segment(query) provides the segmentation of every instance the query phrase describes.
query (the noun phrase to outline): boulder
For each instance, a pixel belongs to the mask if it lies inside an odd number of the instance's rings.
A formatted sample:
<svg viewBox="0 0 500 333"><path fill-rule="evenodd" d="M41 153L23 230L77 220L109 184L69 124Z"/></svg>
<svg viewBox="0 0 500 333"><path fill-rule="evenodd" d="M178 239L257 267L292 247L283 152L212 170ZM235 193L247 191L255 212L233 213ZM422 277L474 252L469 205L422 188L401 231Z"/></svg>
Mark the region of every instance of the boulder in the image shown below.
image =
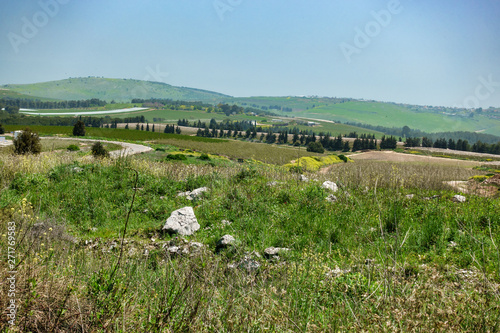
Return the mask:
<svg viewBox="0 0 500 333"><path fill-rule="evenodd" d="M466 202L466 197L461 195L454 195L452 199L453 202L457 202L461 203Z"/></svg>
<svg viewBox="0 0 500 333"><path fill-rule="evenodd" d="M192 207L184 207L173 212L166 222L162 229L167 232L172 233L176 233L182 235L191 235L200 228Z"/></svg>
<svg viewBox="0 0 500 333"><path fill-rule="evenodd" d="M322 184L322 188L324 188L332 191L335 192L338 190L338 187L336 183L330 181L326 181Z"/></svg>

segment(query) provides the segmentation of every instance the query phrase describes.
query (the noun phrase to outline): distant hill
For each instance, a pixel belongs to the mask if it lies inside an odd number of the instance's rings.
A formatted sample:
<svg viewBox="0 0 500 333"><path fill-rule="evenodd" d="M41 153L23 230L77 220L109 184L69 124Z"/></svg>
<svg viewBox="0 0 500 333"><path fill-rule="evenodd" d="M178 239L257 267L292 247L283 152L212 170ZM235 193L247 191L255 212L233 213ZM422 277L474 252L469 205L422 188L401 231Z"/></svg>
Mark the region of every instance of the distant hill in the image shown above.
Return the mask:
<svg viewBox="0 0 500 333"><path fill-rule="evenodd" d="M197 101L213 103L231 96L205 90L190 88L173 86L165 83L125 79L116 79L90 77L86 78L73 78L56 81L30 84L10 84L0 87L17 93L32 96L42 96L46 98L65 100L77 100L94 98L98 98L109 102L113 100L117 102L129 102L133 98L160 98L176 100Z"/></svg>

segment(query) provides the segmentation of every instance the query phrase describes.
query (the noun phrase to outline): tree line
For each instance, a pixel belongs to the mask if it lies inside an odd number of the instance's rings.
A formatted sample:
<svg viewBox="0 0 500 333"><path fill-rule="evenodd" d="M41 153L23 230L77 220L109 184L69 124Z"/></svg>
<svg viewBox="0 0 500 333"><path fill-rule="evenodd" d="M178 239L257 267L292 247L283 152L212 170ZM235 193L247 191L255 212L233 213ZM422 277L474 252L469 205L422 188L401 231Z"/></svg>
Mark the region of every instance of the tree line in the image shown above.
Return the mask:
<svg viewBox="0 0 500 333"><path fill-rule="evenodd" d="M17 107L17 112L19 108L36 109L61 109L80 108L99 107L104 106L108 103L106 101L95 98L85 100L53 101L41 101L36 99L20 98L2 98L0 101L0 109L6 107Z"/></svg>
<svg viewBox="0 0 500 333"><path fill-rule="evenodd" d="M495 154L500 155L500 141L494 144L490 144L479 141L476 142L471 145L467 140L458 139L457 141L451 139L439 138L434 141L428 137L418 138L414 138L408 137L405 142L405 147L427 147L447 149L453 150L464 151L470 151L474 152L483 153Z"/></svg>

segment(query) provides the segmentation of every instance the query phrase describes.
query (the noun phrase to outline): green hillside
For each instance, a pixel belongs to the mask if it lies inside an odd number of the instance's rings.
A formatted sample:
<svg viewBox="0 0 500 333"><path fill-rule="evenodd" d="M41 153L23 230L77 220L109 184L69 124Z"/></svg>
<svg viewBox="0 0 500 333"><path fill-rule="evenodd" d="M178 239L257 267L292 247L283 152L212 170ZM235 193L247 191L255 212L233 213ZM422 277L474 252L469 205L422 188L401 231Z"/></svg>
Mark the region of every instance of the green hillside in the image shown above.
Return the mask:
<svg viewBox="0 0 500 333"><path fill-rule="evenodd" d="M43 96L47 98L51 98L65 100L75 100L97 98L108 101L113 100L127 102L134 98L160 98L178 100L212 102L216 102L229 96L209 91L191 88L173 86L165 83L124 79L114 79L89 77L87 78L73 78L62 80L31 84L13 84L5 85L1 88L19 93L32 96Z"/></svg>
<svg viewBox="0 0 500 333"><path fill-rule="evenodd" d="M372 101L362 101L345 99L310 97L249 97L232 99L229 101L244 105L261 108L266 108L270 111L289 117L299 117L355 123L360 123L388 127L400 127L407 126L427 132L444 132L461 131L478 132L500 136L500 113L496 111L471 112L466 110L456 110L449 108L414 106ZM285 112L272 107L291 108L291 111Z"/></svg>

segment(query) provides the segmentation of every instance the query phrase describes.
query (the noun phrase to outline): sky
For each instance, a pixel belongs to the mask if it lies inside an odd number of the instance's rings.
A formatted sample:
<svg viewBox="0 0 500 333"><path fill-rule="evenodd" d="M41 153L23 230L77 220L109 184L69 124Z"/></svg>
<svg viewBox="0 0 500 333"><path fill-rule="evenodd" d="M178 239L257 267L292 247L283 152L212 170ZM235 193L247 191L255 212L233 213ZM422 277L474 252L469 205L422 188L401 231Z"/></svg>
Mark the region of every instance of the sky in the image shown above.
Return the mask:
<svg viewBox="0 0 500 333"><path fill-rule="evenodd" d="M174 85L210 90L238 97L253 96L321 96L357 98L411 104L475 108L500 107L500 0L190 0L1 0L0 5L0 84L34 83L68 78L93 76L158 81Z"/></svg>

